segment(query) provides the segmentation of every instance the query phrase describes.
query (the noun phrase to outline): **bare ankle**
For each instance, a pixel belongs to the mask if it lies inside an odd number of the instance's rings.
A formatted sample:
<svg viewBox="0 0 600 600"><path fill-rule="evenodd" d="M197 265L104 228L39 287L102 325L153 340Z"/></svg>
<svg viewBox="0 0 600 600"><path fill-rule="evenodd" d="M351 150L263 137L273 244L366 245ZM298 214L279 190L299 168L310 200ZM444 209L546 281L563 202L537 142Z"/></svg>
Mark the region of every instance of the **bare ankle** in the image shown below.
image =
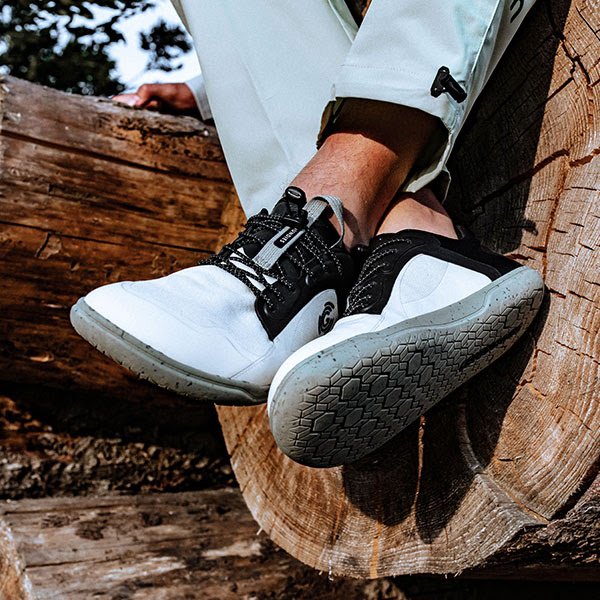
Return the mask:
<svg viewBox="0 0 600 600"><path fill-rule="evenodd" d="M409 173L438 124L438 119L416 109L373 100L347 99L340 117L333 131L312 159L290 184L304 189L308 197L324 194L339 196L344 204L346 225L345 246L351 247L357 244L367 244L376 233L377 227L390 203Z"/></svg>
<svg viewBox="0 0 600 600"><path fill-rule="evenodd" d="M457 235L452 220L437 198L430 189L426 188L418 192L399 195L392 204L384 216L377 230L377 234L394 233L402 230L411 229L421 230L456 239Z"/></svg>

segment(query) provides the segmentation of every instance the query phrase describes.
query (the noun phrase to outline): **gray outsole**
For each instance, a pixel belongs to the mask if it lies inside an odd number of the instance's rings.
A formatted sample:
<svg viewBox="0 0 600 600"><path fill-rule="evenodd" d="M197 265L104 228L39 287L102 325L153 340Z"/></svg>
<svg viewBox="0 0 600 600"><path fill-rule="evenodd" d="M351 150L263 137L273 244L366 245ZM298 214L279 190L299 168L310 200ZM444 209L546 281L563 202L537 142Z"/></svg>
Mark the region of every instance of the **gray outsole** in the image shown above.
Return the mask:
<svg viewBox="0 0 600 600"><path fill-rule="evenodd" d="M379 332L367 333L339 343L303 361L284 378L270 402L270 422L274 437L282 451L295 461L311 467L331 467L353 462L376 450L450 393L502 355L530 325L542 302L544 291L543 281L537 272L526 267L520 267L490 284L475 294L445 308L404 322Z"/></svg>
<svg viewBox="0 0 600 600"><path fill-rule="evenodd" d="M173 360L120 329L91 308L82 297L72 308L70 314L71 323L76 331L95 348L140 377L166 389L196 400L208 401L228 405L251 405L265 403L269 386L264 387L213 376Z"/></svg>

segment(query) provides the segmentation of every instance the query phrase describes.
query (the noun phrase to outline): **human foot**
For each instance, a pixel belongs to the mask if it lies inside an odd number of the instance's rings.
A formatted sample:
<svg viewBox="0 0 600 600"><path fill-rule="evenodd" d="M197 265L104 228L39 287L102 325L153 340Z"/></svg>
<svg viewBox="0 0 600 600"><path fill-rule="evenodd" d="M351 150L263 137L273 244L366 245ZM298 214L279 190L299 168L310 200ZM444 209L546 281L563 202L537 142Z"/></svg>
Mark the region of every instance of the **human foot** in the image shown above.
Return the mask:
<svg viewBox="0 0 600 600"><path fill-rule="evenodd" d="M409 230L375 237L370 246L371 252L349 297L347 310L330 333L306 345L286 360L275 376L269 394L268 409L273 436L283 452L300 463L315 467L329 467L352 462L377 449L448 394L499 357L517 340L535 316L543 296L543 283L538 273L498 254L483 249L468 233L456 240L421 231Z"/></svg>
<svg viewBox="0 0 600 600"><path fill-rule="evenodd" d="M232 404L252 404L265 401L268 387L276 370L292 352L316 337L330 330L343 306L355 276L352 258L339 242L339 236L328 220L330 210L342 215L338 199L327 197L307 201L304 193L296 188L289 188L270 214L265 211L249 219L245 229L234 242L200 265L151 281L114 283L97 289L78 301L71 311L71 321L78 333L98 349L141 377L173 391L199 399Z"/></svg>

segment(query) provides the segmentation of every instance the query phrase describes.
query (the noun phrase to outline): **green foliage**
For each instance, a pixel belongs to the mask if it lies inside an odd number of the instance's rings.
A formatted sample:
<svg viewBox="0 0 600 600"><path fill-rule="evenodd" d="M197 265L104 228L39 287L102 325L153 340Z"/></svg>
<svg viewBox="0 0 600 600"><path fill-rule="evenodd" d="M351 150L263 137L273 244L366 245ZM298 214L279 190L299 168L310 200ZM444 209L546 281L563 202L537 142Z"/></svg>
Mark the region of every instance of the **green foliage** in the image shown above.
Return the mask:
<svg viewBox="0 0 600 600"><path fill-rule="evenodd" d="M149 53L149 57L147 65L147 69L169 71L177 70L182 65L177 65L175 61L179 56L191 50L191 47L188 41L187 36L183 30L177 26L170 25L161 20L150 32L140 34L141 48Z"/></svg>
<svg viewBox="0 0 600 600"><path fill-rule="evenodd" d="M63 90L82 94L111 95L122 91L124 86L118 77L114 60L110 56L110 47L124 39L118 27L125 19L154 7L156 0L96 0L92 2L73 2L69 0L44 0L29 2L18 0L4 0L0 8L0 73L9 74L31 81ZM169 70L179 68L174 61L191 48L184 33L180 28L167 25L164 21L160 21L149 31L140 33L140 46L149 53L147 68Z"/></svg>

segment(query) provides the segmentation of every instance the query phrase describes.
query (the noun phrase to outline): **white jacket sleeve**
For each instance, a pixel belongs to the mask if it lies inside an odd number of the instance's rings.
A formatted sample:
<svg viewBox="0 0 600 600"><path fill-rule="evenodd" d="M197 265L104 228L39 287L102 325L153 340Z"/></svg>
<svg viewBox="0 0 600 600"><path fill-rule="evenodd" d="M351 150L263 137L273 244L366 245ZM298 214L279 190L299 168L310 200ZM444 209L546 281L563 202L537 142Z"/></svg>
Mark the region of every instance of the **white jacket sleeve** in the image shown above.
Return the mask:
<svg viewBox="0 0 600 600"><path fill-rule="evenodd" d="M203 121L209 120L213 118L212 112L208 100L204 78L201 74L197 76L185 82L185 83L191 91L194 96L196 103Z"/></svg>

